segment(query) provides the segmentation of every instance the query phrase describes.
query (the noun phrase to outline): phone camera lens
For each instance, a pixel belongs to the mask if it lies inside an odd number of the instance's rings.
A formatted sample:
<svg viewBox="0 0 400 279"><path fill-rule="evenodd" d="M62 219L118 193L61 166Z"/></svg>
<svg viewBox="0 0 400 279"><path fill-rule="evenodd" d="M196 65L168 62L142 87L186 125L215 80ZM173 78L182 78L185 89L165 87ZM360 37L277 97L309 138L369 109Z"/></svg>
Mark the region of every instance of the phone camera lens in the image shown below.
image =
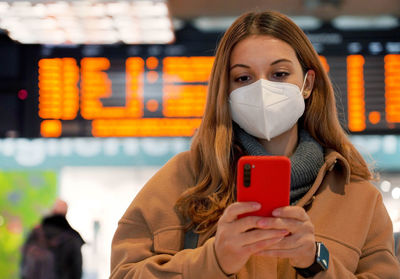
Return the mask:
<svg viewBox="0 0 400 279"><path fill-rule="evenodd" d="M251 166L250 164L246 164L244 165L243 178L243 185L246 187L250 187L251 181Z"/></svg>

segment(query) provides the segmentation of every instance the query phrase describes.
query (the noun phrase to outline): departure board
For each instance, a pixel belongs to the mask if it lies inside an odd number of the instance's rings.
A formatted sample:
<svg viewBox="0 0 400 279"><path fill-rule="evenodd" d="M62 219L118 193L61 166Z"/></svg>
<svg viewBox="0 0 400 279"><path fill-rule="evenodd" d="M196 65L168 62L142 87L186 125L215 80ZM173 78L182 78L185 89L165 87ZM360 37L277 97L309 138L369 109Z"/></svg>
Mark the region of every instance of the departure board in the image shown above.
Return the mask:
<svg viewBox="0 0 400 279"><path fill-rule="evenodd" d="M69 122L83 123L83 121L76 122L78 115L91 124L91 135L99 137L124 136L145 137L164 137L191 136L199 125L204 109L207 91L207 83L214 58L211 56L193 57L165 57L161 59L154 57L130 57L123 61L113 61L115 66L111 67L110 59L103 57L87 57L78 61L73 58L48 58L39 60L39 115L41 119L41 135L45 137L58 137L63 135L63 125ZM366 130L397 130L400 126L400 54L390 54L383 56L366 57L362 55L349 55L345 57L320 57L326 69L331 75L339 97L339 105L346 103L347 127L351 132L362 132Z"/></svg>
<svg viewBox="0 0 400 279"><path fill-rule="evenodd" d="M79 124L86 122L90 124L90 134L99 137L129 136L140 137L167 137L192 136L195 130L199 126L204 109L207 91L207 84L214 58L209 56L197 57L165 57L161 59L154 57L130 57L123 61L111 61L116 65L112 66L109 58L103 57L86 57L78 61L73 58L48 58L39 60L39 108L38 113L41 119L41 135L45 137L58 137L63 135L63 124L68 128L69 122Z"/></svg>
<svg viewBox="0 0 400 279"><path fill-rule="evenodd" d="M170 45L131 45L41 46L36 63L35 75L29 78L38 86L26 88L30 98L35 100L30 103L36 110L36 116L26 115L24 121L28 123L27 127L37 127L24 134L30 137L191 137L200 125L205 106L208 82L214 59L214 51L221 34L209 34L195 33L191 28L189 40L177 34L177 43ZM335 92L339 118L343 127L349 132L355 134L400 134L400 29L367 31L339 31L330 27L307 33L332 81Z"/></svg>
<svg viewBox="0 0 400 279"><path fill-rule="evenodd" d="M343 57L328 57L327 60L329 64L330 75L336 90L339 113L344 109L346 128L351 132L357 133L368 132L380 133L384 132L389 133L398 133L400 126L400 54L389 54L382 56L365 56L356 54Z"/></svg>

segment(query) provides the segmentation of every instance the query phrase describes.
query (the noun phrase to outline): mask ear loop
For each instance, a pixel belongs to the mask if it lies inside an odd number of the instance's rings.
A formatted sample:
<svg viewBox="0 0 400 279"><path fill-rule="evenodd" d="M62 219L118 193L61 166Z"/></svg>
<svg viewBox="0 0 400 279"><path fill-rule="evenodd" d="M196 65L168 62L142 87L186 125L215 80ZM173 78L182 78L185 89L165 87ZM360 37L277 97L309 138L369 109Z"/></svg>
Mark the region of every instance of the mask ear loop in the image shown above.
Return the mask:
<svg viewBox="0 0 400 279"><path fill-rule="evenodd" d="M304 97L303 91L307 78L308 72L308 70L305 75L302 87L300 92Z"/></svg>

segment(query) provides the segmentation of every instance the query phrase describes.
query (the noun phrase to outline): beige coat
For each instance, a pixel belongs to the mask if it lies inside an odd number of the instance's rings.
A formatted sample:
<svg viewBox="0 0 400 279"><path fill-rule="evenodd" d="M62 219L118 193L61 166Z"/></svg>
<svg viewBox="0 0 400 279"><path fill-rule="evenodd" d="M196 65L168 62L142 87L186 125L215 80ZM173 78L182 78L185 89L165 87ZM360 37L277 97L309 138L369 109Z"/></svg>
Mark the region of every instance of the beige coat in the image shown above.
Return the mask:
<svg viewBox="0 0 400 279"><path fill-rule="evenodd" d="M285 279L302 278L285 259L257 256L252 256L247 263L237 275L227 277L220 268L217 262L214 250L214 236L216 227L209 233L200 235L197 249L183 249L184 232L182 223L174 208L175 202L183 191L194 184L194 177L190 165L190 152L184 152L174 157L152 177L136 197L121 219L112 243L111 270L111 278L187 278L194 279L203 278L207 279L232 278L280 278ZM330 253L330 262L329 269L316 275L315 278L335 278L339 279L354 278L371 278L400 279L400 266L393 252L393 237L392 224L383 203L379 191L368 182L350 177L349 165L343 157L335 152L329 152L313 186L298 204L306 209L315 227L315 238L326 245Z"/></svg>

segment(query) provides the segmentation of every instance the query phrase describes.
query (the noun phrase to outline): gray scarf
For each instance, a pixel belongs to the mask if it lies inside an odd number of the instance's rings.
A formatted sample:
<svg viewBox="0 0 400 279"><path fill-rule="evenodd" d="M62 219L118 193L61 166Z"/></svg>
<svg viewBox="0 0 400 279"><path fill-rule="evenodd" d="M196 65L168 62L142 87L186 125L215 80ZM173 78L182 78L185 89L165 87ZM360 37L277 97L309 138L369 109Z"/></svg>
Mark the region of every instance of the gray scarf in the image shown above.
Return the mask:
<svg viewBox="0 0 400 279"><path fill-rule="evenodd" d="M320 169L324 163L324 156L323 149L309 134L306 130L300 128L298 145L294 154L290 157L291 165L291 179L290 202L292 205L297 203L308 191L311 187ZM248 155L259 156L271 156L257 140L242 129L235 123L233 123L235 137Z"/></svg>

